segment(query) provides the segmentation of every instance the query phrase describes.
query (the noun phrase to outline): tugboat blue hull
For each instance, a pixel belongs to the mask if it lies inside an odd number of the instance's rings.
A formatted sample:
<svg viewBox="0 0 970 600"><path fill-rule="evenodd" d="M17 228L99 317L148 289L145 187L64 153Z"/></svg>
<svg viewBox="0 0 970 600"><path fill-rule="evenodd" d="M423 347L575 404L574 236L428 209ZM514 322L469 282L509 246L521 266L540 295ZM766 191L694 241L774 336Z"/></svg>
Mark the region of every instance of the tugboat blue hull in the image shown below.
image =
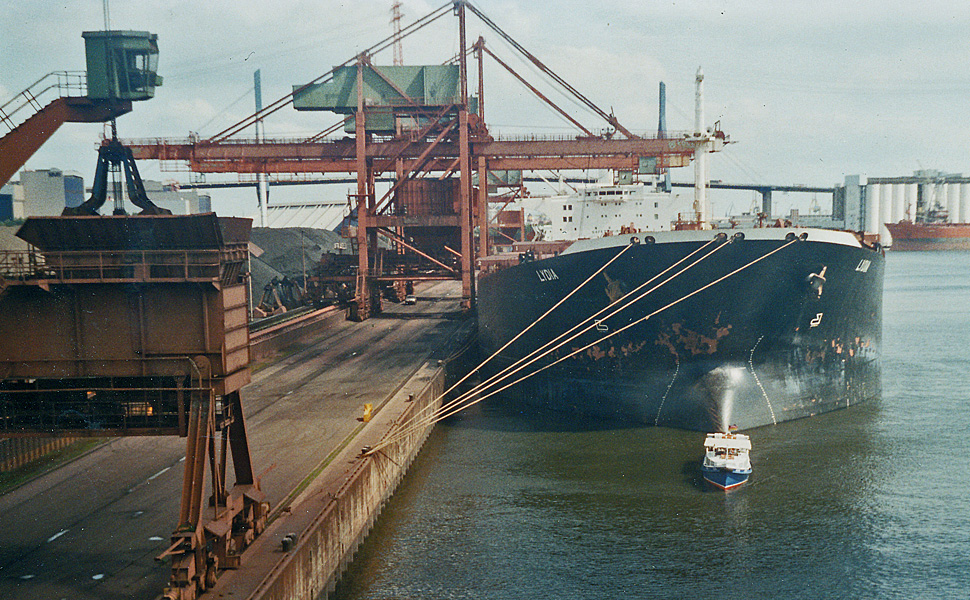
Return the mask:
<svg viewBox="0 0 970 600"><path fill-rule="evenodd" d="M702 465L702 475L705 481L718 488L725 491L733 489L745 483L751 474L751 470L743 471L725 470L721 469L704 467Z"/></svg>

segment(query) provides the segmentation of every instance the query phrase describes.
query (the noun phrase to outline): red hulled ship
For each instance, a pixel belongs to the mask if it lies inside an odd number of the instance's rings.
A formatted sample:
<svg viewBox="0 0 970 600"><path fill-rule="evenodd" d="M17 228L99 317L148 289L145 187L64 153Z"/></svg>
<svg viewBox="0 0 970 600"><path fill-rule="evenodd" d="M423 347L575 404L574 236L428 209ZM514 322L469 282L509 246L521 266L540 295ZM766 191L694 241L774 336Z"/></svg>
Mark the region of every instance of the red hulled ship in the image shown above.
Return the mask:
<svg viewBox="0 0 970 600"><path fill-rule="evenodd" d="M923 222L901 221L897 223L885 223L892 237L892 250L970 250L970 223Z"/></svg>

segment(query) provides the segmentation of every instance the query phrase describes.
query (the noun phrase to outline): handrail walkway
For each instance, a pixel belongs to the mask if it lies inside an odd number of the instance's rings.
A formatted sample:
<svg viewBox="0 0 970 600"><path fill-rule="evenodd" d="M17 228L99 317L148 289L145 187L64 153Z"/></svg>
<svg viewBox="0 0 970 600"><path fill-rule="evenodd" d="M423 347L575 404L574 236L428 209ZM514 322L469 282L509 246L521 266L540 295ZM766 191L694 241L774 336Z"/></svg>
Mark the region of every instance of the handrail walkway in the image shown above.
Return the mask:
<svg viewBox="0 0 970 600"><path fill-rule="evenodd" d="M9 100L0 107L0 120L11 132L24 121L43 109L48 102L41 102L47 97L53 94L52 101L58 98L69 97L82 97L87 95L86 73L82 71L55 71L45 75ZM15 121L14 116L26 107L35 109L20 122Z"/></svg>
<svg viewBox="0 0 970 600"><path fill-rule="evenodd" d="M0 106L0 120L7 130L0 138L0 185L6 183L53 134L64 122L107 122L132 110L131 100L95 100L87 97L87 81L85 72L69 71L56 71L47 74Z"/></svg>

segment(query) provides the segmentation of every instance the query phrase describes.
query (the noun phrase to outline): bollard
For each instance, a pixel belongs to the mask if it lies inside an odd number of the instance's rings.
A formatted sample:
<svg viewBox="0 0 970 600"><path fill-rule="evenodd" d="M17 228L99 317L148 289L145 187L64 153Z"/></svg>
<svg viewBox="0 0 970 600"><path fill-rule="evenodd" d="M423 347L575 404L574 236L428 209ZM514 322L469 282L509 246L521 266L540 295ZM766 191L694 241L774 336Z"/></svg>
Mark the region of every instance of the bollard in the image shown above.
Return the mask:
<svg viewBox="0 0 970 600"><path fill-rule="evenodd" d="M372 415L372 403L365 403L364 405L363 422L370 422Z"/></svg>

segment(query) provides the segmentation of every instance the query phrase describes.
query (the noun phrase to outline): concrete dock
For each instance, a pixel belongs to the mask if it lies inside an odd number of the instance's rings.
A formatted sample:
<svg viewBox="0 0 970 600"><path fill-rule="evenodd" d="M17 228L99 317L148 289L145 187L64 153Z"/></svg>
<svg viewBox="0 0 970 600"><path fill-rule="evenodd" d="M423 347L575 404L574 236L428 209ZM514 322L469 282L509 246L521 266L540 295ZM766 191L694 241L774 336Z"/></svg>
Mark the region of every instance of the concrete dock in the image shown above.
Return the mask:
<svg viewBox="0 0 970 600"><path fill-rule="evenodd" d="M273 522L244 556L242 568L224 572L217 585L204 597L314 597L327 589L370 525L374 515L396 484L426 432L369 459L358 459L361 447L375 444L395 421L435 401L444 384L444 364L471 340L473 325L459 310L460 286L445 281L418 290L417 306L388 305L384 314L361 323L335 321L312 341L299 343L286 354L258 369L242 394L254 467L273 508ZM178 515L185 441L177 437L116 438L90 453L0 497L0 598L156 598L168 580L170 569L153 558L165 550ZM360 421L365 403L374 404L375 416L367 425ZM281 552L281 539L292 532L297 538L289 552Z"/></svg>

